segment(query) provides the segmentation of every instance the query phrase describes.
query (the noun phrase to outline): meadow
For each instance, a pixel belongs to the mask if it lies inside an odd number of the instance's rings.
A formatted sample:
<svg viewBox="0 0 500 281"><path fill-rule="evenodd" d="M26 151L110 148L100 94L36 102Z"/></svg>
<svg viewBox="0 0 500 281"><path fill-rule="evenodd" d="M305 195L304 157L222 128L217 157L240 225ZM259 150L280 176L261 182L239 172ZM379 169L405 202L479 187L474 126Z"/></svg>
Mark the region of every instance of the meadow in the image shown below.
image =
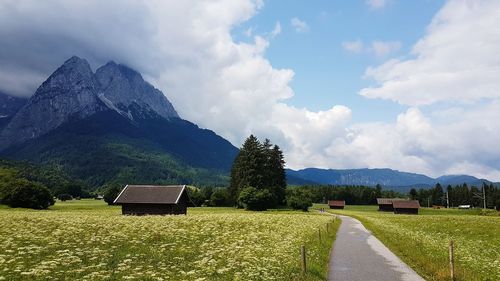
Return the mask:
<svg viewBox="0 0 500 281"><path fill-rule="evenodd" d="M334 213L348 215L356 218L389 248L411 267L428 280L449 280L449 268L448 249L449 241L453 240L455 244L456 280L500 280L500 216L491 216L494 212L488 212L489 216L482 215L480 210L437 209L421 208L419 215L397 215L387 212L378 212L378 206L346 206L345 210L327 210ZM326 205L318 205L315 207L326 207Z"/></svg>
<svg viewBox="0 0 500 281"><path fill-rule="evenodd" d="M58 202L48 210L40 211L0 207L0 280L238 280L325 280L329 254L339 220L333 223L327 233L326 226L333 221L333 216L311 212L278 210L262 212L253 212L229 208L189 208L186 216L122 216L120 206L107 206L104 202L96 200L75 200L64 202ZM308 272L304 276L301 272L300 247L303 243L307 246ZM322 241L318 236L318 229L322 234Z"/></svg>

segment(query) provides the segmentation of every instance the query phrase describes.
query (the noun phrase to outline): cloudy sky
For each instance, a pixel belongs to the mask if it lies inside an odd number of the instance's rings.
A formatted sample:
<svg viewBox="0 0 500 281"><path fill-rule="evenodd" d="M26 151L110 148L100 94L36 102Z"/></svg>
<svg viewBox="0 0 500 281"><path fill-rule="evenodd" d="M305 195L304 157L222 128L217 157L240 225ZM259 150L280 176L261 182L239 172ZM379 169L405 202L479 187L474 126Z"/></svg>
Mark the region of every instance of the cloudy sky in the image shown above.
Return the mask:
<svg viewBox="0 0 500 281"><path fill-rule="evenodd" d="M436 176L444 174L468 174L500 181L500 13L500 0L433 0L285 1L233 0L203 1L152 1L48 0L44 1L0 0L0 91L19 96L30 96L39 84L70 56L77 55L86 58L94 68L110 60L126 64L142 72L146 79L164 92L183 118L215 131L238 146L250 133L269 138L283 148L289 167L358 168L375 168L384 167Z"/></svg>

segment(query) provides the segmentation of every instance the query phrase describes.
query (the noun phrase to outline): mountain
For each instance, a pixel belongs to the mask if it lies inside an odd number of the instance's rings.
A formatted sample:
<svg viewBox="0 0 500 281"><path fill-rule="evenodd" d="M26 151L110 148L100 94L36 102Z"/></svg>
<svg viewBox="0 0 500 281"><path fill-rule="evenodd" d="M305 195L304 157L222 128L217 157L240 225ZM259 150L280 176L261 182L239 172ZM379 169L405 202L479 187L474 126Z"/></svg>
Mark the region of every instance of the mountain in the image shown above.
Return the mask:
<svg viewBox="0 0 500 281"><path fill-rule="evenodd" d="M438 182L445 186L450 185L460 185L464 183L467 183L468 185L481 186L483 182L488 184L492 182L485 179L479 179L475 177L467 175L446 175L436 178L435 182Z"/></svg>
<svg viewBox="0 0 500 281"><path fill-rule="evenodd" d="M435 179L421 174L410 173L387 169L354 169L342 170L326 169L309 168L301 170L295 170L287 169L287 178L289 184L301 185L303 181L308 181L317 184L342 185L357 185L374 186L378 184L393 189L407 192L411 187L421 188L430 187L438 183L444 186L451 185L456 185L466 183L470 185L480 186L483 182L490 183L489 181L465 175L453 175L443 176Z"/></svg>
<svg viewBox="0 0 500 281"><path fill-rule="evenodd" d="M99 90L99 85L87 61L77 57L73 57L68 60L51 75L36 91L25 106L13 117L11 121L3 130L0 135L0 150L12 145L21 143L30 139L34 139L56 128L67 121L71 118L77 118L79 119L87 117L106 108L99 100L97 93Z"/></svg>
<svg viewBox="0 0 500 281"><path fill-rule="evenodd" d="M365 185L370 186L378 184L385 186L402 186L416 184L432 184L433 179L423 175L401 172L389 169L357 169L341 170L309 168L297 171L288 170L286 174L323 184L344 185Z"/></svg>
<svg viewBox="0 0 500 281"><path fill-rule="evenodd" d="M130 183L225 183L232 162L239 150L230 143L210 130L202 129L188 121L181 119L172 105L163 93L145 81L138 72L126 66L110 62L99 68L93 73L87 61L73 56L54 72L37 90L27 103L0 133L0 146L1 156L17 160L25 160L59 167L70 176L80 179L93 188L112 182L123 184Z"/></svg>
<svg viewBox="0 0 500 281"><path fill-rule="evenodd" d="M36 138L58 127L71 119L83 119L101 111L109 109L114 110L130 120L135 119L131 112L132 108L136 114L144 114L151 116L156 114L165 118L179 118L178 114L170 103L162 93L144 80L139 73L125 66L111 62L100 68L94 75L87 60L74 56L68 60L51 75L37 90L27 104L14 117L0 135L0 150L14 144L21 143L27 140Z"/></svg>
<svg viewBox="0 0 500 281"><path fill-rule="evenodd" d="M12 118L19 110L21 108L25 105L28 100L27 99L10 96L1 92L0 93L0 130L9 123Z"/></svg>

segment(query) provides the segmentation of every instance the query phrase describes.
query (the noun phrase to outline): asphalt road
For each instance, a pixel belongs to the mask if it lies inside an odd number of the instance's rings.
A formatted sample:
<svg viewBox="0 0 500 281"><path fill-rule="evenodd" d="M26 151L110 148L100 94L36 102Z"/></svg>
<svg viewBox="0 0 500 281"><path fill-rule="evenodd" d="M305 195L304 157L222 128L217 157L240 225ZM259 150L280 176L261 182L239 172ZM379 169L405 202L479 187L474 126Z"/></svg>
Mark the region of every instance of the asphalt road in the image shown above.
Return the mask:
<svg viewBox="0 0 500 281"><path fill-rule="evenodd" d="M410 268L396 256L365 228L359 221L353 218L345 216L338 216L343 220L337 234L330 260L328 280L341 281L422 281L425 280Z"/></svg>

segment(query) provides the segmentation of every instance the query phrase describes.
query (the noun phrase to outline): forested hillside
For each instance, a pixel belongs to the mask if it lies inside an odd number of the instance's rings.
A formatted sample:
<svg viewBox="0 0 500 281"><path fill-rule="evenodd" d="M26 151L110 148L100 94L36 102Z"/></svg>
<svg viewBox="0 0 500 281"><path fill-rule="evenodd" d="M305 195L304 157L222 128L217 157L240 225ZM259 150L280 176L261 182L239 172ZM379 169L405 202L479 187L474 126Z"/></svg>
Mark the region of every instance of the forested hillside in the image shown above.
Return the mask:
<svg viewBox="0 0 500 281"><path fill-rule="evenodd" d="M178 130L177 127L186 128L186 121L181 120L173 122L158 120L156 124L160 129L163 124L163 130L145 130L131 124L116 113L107 111L99 113L89 118L73 122L54 131L38 139L4 151L4 155L17 160L27 159L36 163L55 166L72 177L80 179L92 190L109 183L122 184L227 184L228 180L227 173L231 151L229 155L217 155L218 150L210 147L218 144L204 143L196 144L185 135L191 133ZM206 157L199 157L204 149L213 154L213 162L208 162ZM201 142L204 138L197 127L190 130L198 132L198 138L192 138ZM179 151L177 155L168 151ZM214 134L208 131L204 133L203 134ZM238 150L234 147L234 153Z"/></svg>
<svg viewBox="0 0 500 281"><path fill-rule="evenodd" d="M18 162L0 159L0 189L4 189L6 187L15 187L17 181L26 181L40 184L48 188L53 195L64 194L69 194L75 197L87 197L91 196L86 189L86 185L84 183L72 178L56 167L46 166L39 166L24 162Z"/></svg>

